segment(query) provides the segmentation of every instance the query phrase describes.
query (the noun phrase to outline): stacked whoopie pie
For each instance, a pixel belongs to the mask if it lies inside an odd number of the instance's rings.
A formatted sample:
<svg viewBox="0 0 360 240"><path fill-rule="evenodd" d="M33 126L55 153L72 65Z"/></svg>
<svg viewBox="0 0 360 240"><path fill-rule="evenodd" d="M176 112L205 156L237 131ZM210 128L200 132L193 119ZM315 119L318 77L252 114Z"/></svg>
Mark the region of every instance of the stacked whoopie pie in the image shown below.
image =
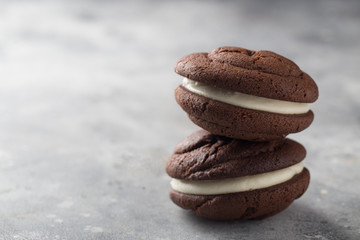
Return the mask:
<svg viewBox="0 0 360 240"><path fill-rule="evenodd" d="M271 51L253 51L236 47L220 47L209 53L193 53L182 58L176 63L175 71L185 77L182 84L175 91L176 100L194 123L204 129L196 132L186 138L177 145L173 154L167 162L166 171L172 177L170 197L174 203L185 209L190 209L198 216L216 220L259 219L271 216L283 210L304 193L309 185L310 175L302 162L306 154L306 149L300 144L285 137L289 134L302 131L310 125L315 116L308 106L318 98L318 88L312 78L301 70L294 62Z"/></svg>

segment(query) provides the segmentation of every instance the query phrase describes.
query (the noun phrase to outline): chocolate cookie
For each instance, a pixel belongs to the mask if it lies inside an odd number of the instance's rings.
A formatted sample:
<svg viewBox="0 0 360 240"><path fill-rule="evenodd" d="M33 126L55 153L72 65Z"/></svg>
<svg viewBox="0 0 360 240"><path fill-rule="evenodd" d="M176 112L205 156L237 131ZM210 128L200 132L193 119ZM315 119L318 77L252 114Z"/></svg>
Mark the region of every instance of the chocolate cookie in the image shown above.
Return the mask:
<svg viewBox="0 0 360 240"><path fill-rule="evenodd" d="M187 137L176 146L174 154L168 159L166 171L172 177L170 197L174 203L185 209L191 209L196 215L210 219L221 220L250 219L263 218L277 213L283 210L304 193L308 187L310 176L308 170L303 167L302 161L305 157L306 152L302 145L289 139L267 142L251 142L213 135L205 130L200 130Z"/></svg>
<svg viewBox="0 0 360 240"><path fill-rule="evenodd" d="M318 97L318 89L314 81L293 62L277 54L267 51L251 51L246 49L233 47L221 47L209 53L194 53L180 59L176 64L175 71L185 77L183 84L175 90L176 100L194 123L214 134L240 139L256 141L265 141L283 138L290 133L300 132L311 124L314 117L313 113L309 108L309 103L314 102Z"/></svg>

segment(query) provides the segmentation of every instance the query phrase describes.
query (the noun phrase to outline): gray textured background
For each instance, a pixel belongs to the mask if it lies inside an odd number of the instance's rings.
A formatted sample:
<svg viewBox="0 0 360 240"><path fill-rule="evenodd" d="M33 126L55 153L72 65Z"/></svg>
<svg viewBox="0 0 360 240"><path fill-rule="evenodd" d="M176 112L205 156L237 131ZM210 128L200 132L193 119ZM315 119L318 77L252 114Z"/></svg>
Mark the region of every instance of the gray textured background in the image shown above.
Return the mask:
<svg viewBox="0 0 360 240"><path fill-rule="evenodd" d="M360 82L359 77L360 57L360 1L187 1L20 1L6 0L0 2L0 239L255 239L360 239ZM169 179L164 171L165 160L177 142L198 128L188 120L173 98L173 90L182 80L173 71L174 64L179 57L192 52L207 51L222 45L241 46L255 50L262 49L272 50L292 59L316 80L320 89L320 98L313 106L316 120L308 130L290 137L302 142L309 152L305 163L312 173L312 181L307 193L281 214L262 221L228 222L213 222L199 219L175 206L168 198Z"/></svg>

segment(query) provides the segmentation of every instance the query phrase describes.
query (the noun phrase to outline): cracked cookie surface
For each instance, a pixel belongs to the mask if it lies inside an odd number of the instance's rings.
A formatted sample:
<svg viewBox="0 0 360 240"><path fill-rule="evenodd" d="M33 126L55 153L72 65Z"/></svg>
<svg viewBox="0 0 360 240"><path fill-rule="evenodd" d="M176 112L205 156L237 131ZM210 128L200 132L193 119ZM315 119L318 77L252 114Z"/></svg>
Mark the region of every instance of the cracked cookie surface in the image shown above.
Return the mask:
<svg viewBox="0 0 360 240"><path fill-rule="evenodd" d="M302 161L306 155L306 150L301 144L289 139L282 139L277 141L263 142L252 142L228 138L214 135L204 130L199 130L181 141L175 148L174 154L172 154L167 162L166 170L169 176L173 178L189 180L212 180L236 177L258 174L276 170L288 167Z"/></svg>
<svg viewBox="0 0 360 240"><path fill-rule="evenodd" d="M317 86L311 77L300 69L294 62L282 56L270 51L254 51L237 47L220 47L208 53L194 53L183 57L176 63L175 72L192 80L202 82L213 86L256 96L288 101L310 103L315 101L318 97L318 90Z"/></svg>

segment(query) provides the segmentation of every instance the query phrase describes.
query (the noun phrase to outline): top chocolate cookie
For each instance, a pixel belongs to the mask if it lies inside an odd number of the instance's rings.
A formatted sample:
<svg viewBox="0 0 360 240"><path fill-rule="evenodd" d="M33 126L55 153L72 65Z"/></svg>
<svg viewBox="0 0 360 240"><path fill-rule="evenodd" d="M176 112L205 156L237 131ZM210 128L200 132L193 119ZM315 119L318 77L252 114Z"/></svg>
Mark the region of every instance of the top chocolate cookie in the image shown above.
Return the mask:
<svg viewBox="0 0 360 240"><path fill-rule="evenodd" d="M292 61L271 51L252 51L247 49L236 47L220 47L208 53L195 53L182 57L177 63L175 67L175 71L184 77L216 87L230 90L256 96L280 100L296 102L309 103L316 101L318 97L318 90L317 86L311 77L305 73Z"/></svg>

